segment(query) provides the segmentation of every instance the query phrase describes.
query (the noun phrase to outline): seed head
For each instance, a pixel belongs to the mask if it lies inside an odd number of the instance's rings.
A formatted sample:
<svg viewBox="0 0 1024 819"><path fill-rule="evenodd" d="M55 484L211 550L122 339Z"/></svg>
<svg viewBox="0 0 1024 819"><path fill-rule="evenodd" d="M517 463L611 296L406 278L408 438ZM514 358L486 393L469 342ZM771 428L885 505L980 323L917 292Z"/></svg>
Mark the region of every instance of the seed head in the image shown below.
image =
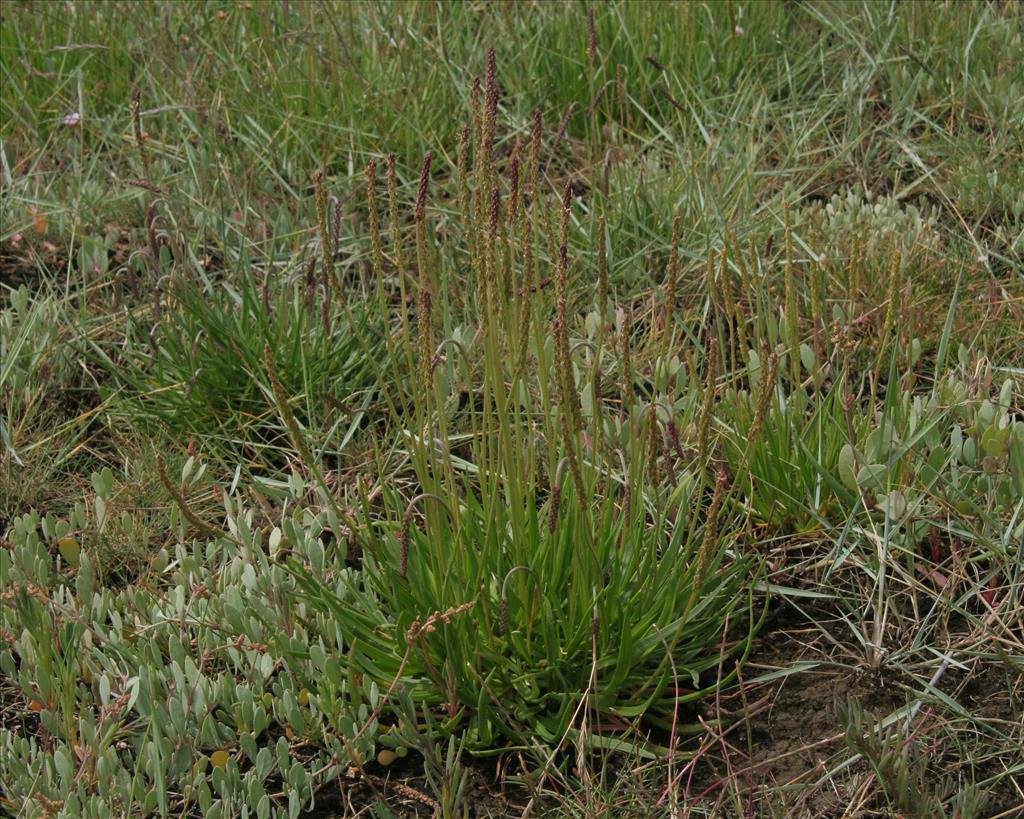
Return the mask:
<svg viewBox="0 0 1024 819"><path fill-rule="evenodd" d="M593 8L588 10L588 32L589 36L588 43L588 57L592 68L596 62L598 51L598 44L595 20L595 14Z"/></svg>
<svg viewBox="0 0 1024 819"><path fill-rule="evenodd" d="M340 200L333 203L332 219L331 242L332 247L336 253L339 246L342 212L342 208Z"/></svg>
<svg viewBox="0 0 1024 819"><path fill-rule="evenodd" d="M428 151L424 158L419 184L415 208L415 219L417 223L422 223L424 216L427 191L429 180L429 176L432 159L432 152Z"/></svg>
<svg viewBox="0 0 1024 819"><path fill-rule="evenodd" d="M496 54L494 48L490 46L488 53L485 81L486 103L488 109L488 113L493 116L496 111L498 96L498 91L496 79Z"/></svg>
<svg viewBox="0 0 1024 819"><path fill-rule="evenodd" d="M492 190L491 195L491 199L490 216L488 224L488 228L492 238L497 236L500 213L500 193L499 189L496 185Z"/></svg>
<svg viewBox="0 0 1024 819"><path fill-rule="evenodd" d="M507 634L509 613L508 608L508 603L507 599L503 598L500 603L499 622L499 633L502 637Z"/></svg>
<svg viewBox="0 0 1024 819"><path fill-rule="evenodd" d="M552 487L551 500L551 505L549 515L549 533L553 534L556 528L559 512L561 496L561 485L557 483Z"/></svg>

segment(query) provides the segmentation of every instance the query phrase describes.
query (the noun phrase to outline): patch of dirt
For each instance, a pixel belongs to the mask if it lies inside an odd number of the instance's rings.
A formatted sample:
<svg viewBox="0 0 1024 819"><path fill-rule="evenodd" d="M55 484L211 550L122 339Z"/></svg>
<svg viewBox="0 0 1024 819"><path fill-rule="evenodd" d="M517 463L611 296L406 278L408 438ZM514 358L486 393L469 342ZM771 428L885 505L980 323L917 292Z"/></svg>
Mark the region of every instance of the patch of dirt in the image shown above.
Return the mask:
<svg viewBox="0 0 1024 819"><path fill-rule="evenodd" d="M362 774L353 769L331 787L323 789L319 794L314 808L301 814L302 819L330 819L358 815L368 807L384 802L397 819L423 819L440 815L422 771L422 758L417 754L411 754L387 767L374 762L366 765ZM513 799L495 779L493 765L464 758L461 765L466 779L465 792L466 818L475 819L521 815L526 800Z"/></svg>
<svg viewBox="0 0 1024 819"><path fill-rule="evenodd" d="M855 698L866 710L876 714L891 712L905 703L905 696L892 679L855 671L833 664L826 653L827 646L817 644L822 634L794 612L777 612L763 629L744 668L745 679L757 679L804 662L808 668L763 682L745 683L722 697L722 708L741 722L730 737L730 766L724 766L717 759L711 767L720 783L737 770L741 787L754 799L759 792L772 801L772 808L783 807L777 802L787 785L792 787L794 803L786 805L799 816L833 815L829 811L836 809L835 794L813 792L807 787L824 776L828 768L827 761L843 748L845 727L844 713L847 702ZM705 791L714 790L705 772Z"/></svg>
<svg viewBox="0 0 1024 819"><path fill-rule="evenodd" d="M66 262L56 255L48 255L44 257L45 269L40 267L23 249L16 248L11 242L0 243L0 306L8 301L8 288L12 291L24 285L31 291L37 290L48 275L45 270L59 270Z"/></svg>
<svg viewBox="0 0 1024 819"><path fill-rule="evenodd" d="M69 269L81 280L78 249L59 246L47 240L23 240L17 242L10 240L0 244L0 305L9 301L9 292L24 286L33 293L47 283L62 284ZM108 273L100 274L98 270L88 271L86 275L91 285L98 276L114 276L113 272L126 264L132 248L128 235L122 232L107 250Z"/></svg>
<svg viewBox="0 0 1024 819"><path fill-rule="evenodd" d="M1012 745L1015 739L1018 748L1024 749L1024 672L991 660L979 660L973 666L966 669L951 667L937 686L966 710L976 722L1010 738L1003 746ZM1024 776L1015 778L1005 777L994 787L987 790L985 807L987 815L1013 815L1012 810L1020 810L1019 816L1024 816ZM975 782L997 777L1009 766L1024 756L1023 750L1016 760L1008 759L1004 754L996 753L976 761L971 768Z"/></svg>
<svg viewBox="0 0 1024 819"><path fill-rule="evenodd" d="M1024 718L1024 674L1013 675L1009 668L988 664L971 670L952 669L947 674L948 686L939 686L948 691L952 689L959 703L981 719L1003 720L1012 725L1021 725Z"/></svg>
<svg viewBox="0 0 1024 819"><path fill-rule="evenodd" d="M728 747L729 760L715 748L695 774L690 792L708 799L723 798L725 782L739 787L749 801L741 814L722 802L713 815L811 817L892 816L891 809L875 787L873 771L861 760L828 779L826 773L855 752L846 745L847 703L854 699L865 714L879 720L915 700L922 689L920 681L889 666L878 670L860 668L850 655L835 657L834 647L823 639L821 630L808 620L828 624L836 613L811 607L806 618L790 610L777 611L763 628L742 674L749 681L805 663L806 668L761 682L746 682L723 694L719 713L709 709L707 720L719 715L729 724L722 745ZM974 669L964 670L951 666L937 687L970 713L972 726L952 724L958 717L954 709L926 702L914 720L920 730L914 745L928 756L928 783L940 791L944 780L999 781L984 790L983 816L1009 815L1024 802L1024 783L1002 775L1011 763L1005 756L1015 736L1024 746L1024 673L980 658ZM1002 737L989 756L964 746L971 759L960 759L959 731L976 731L973 725L984 725Z"/></svg>
<svg viewBox="0 0 1024 819"><path fill-rule="evenodd" d="M816 636L816 629L805 634L800 630L791 630L784 621L762 637L746 666L745 677L760 676L804 660L822 665L762 684L755 690L745 692L748 702L771 694L768 707L750 722L752 734L758 739L749 763L762 773L780 784L801 776L820 766L822 750L841 742L845 725L843 716L847 701L855 698L866 711L876 714L888 714L906 704L906 696L899 686L898 675L891 673L851 672L849 668L828 667L827 659L809 650L802 636Z"/></svg>

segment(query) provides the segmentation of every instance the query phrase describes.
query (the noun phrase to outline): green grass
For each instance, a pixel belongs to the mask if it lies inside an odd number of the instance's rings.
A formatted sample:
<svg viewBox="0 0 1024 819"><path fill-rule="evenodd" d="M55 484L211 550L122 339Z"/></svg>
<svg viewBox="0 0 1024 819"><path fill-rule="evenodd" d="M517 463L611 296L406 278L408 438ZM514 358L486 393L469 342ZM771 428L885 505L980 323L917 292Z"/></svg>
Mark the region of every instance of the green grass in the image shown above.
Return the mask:
<svg viewBox="0 0 1024 819"><path fill-rule="evenodd" d="M1024 17L1015 3L490 3L153 3L7 4L0 29L0 808L14 816L299 816L314 809L381 815L514 815L816 815L1009 816L1022 800L1024 414Z"/></svg>

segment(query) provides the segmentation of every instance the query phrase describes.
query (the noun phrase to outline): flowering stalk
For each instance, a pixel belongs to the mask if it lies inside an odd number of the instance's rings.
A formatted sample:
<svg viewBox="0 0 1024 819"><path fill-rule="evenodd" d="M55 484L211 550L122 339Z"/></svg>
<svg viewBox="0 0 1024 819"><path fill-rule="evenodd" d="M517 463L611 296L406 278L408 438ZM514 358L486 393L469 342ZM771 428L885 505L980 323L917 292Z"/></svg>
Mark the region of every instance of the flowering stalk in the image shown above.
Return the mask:
<svg viewBox="0 0 1024 819"><path fill-rule="evenodd" d="M720 468L717 473L715 485L711 503L707 513L704 534L700 547L695 557L696 563L695 570L692 578L690 598L686 609L688 613L695 603L703 585L713 556L718 550L718 543L719 519L722 505L728 486L728 474L724 468Z"/></svg>
<svg viewBox="0 0 1024 819"><path fill-rule="evenodd" d="M582 427L582 413L573 375L568 337L567 310L568 289L567 270L568 266L567 249L571 194L571 184L567 184L563 192L558 254L555 275L557 314L555 342L557 348L557 363L564 410L568 416L568 425L574 436Z"/></svg>
<svg viewBox="0 0 1024 819"><path fill-rule="evenodd" d="M707 365L702 406L698 422L697 451L697 462L700 466L705 463L708 455L708 442L712 412L717 390L717 380L716 376L718 344L716 339L710 338L707 347Z"/></svg>
<svg viewBox="0 0 1024 819"><path fill-rule="evenodd" d="M418 330L421 390L424 400L429 394L432 381L431 366L433 347L431 336L431 285L426 256L425 221L425 207L432 153L427 151L421 172L415 209L416 243L419 293Z"/></svg>
<svg viewBox="0 0 1024 819"><path fill-rule="evenodd" d="M407 310L409 303L405 275L405 265L399 221L399 206L397 192L396 156L392 153L387 156L387 186L389 206L389 222L392 250L392 257L399 288L400 300L400 307L399 311L408 369L410 373L414 371L414 354L410 343L411 337Z"/></svg>
<svg viewBox="0 0 1024 819"><path fill-rule="evenodd" d="M500 217L500 190L495 186L491 192L487 228L484 235L485 245L485 257L484 262L485 268L484 285L485 311L484 322L489 334L495 330L498 314L497 296L499 289L499 284L496 271L495 244L497 239Z"/></svg>
<svg viewBox="0 0 1024 819"><path fill-rule="evenodd" d="M141 93L137 88L133 90L130 107L132 116L133 131L136 145L139 154L146 182L150 182L149 178L150 174L150 164L148 152L146 146L146 134L142 131L141 118Z"/></svg>
<svg viewBox="0 0 1024 819"><path fill-rule="evenodd" d="M620 339L623 386L623 409L627 417L632 406L634 396L633 389L633 378L631 356L631 313L628 307L624 313L620 333Z"/></svg>
<svg viewBox="0 0 1024 819"><path fill-rule="evenodd" d="M785 248L786 252L785 267L785 315L786 341L789 346L790 375L792 386L795 390L800 382L799 320L793 260L792 231L788 206L785 210Z"/></svg>
<svg viewBox="0 0 1024 819"><path fill-rule="evenodd" d="M317 170L314 174L314 183L317 225L321 245L322 263L322 275L326 294L324 298L328 298L336 286L334 274L334 251L328 226L328 206L325 188L323 182L323 170Z"/></svg>
<svg viewBox="0 0 1024 819"><path fill-rule="evenodd" d="M597 220L598 260L598 276L597 309L599 318L598 334L599 340L603 339L607 316L608 296L608 276L606 230L606 222L605 215L600 215Z"/></svg>
<svg viewBox="0 0 1024 819"><path fill-rule="evenodd" d="M367 188L366 193L371 239L371 247L373 274L378 303L378 309L383 320L388 314L384 285L383 249L376 198L377 176L377 164L375 160L371 160L367 166ZM385 336L390 356L393 352L392 337L389 331ZM341 212L339 207L336 213ZM334 245L337 246L337 238Z"/></svg>
<svg viewBox="0 0 1024 819"><path fill-rule="evenodd" d="M476 230L472 218L472 196L469 186L469 161L471 132L469 127L465 126L460 130L457 157L457 164L459 179L459 199L462 216L465 227L470 259L478 286L482 276L482 272L479 267L479 259Z"/></svg>

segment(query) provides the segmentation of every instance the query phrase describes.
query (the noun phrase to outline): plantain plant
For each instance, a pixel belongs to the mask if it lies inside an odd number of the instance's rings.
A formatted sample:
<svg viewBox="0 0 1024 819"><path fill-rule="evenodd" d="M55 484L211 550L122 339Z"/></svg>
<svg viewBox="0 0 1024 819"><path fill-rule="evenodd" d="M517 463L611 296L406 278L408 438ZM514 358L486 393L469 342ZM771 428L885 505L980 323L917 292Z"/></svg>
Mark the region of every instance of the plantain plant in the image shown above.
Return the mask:
<svg viewBox="0 0 1024 819"><path fill-rule="evenodd" d="M463 735L474 752L554 748L571 738L600 746L607 732L670 726L683 705L726 684L732 673L717 673L724 657L745 652L758 621L751 593L760 559L737 543L742 521L731 508L732 482L716 462L709 438L709 418L719 372L713 354L697 365L706 371L673 381L672 399L647 388L637 395L627 362L631 339L628 323L616 329L603 284L591 292L599 330L587 339L586 305L576 303L570 280L585 274L570 240L574 201L571 182L553 194L541 182L543 132L538 121L499 168L494 149L498 90L492 51L471 129L464 132L459 160L462 247L449 253L465 260L466 288L453 291L446 268L437 264L426 206L430 161L424 164L415 212L415 248L394 247L390 258L407 259L417 286L415 318L389 324L410 328L395 345L390 365L397 373L411 357L419 373L413 418L396 419L414 474L412 497L392 487L382 495L384 513L366 503L363 573L377 601L371 615L363 598L346 600L320 585L300 563L291 565L312 606L332 613L352 635L352 662L383 687L400 678L415 700L440 710L444 731ZM676 430L677 406L699 417L691 453L665 445L663 430ZM414 626L432 612L455 612L427 631ZM677 337L671 309L664 330L666 343ZM602 383L602 366L618 372L618 383ZM474 324L451 327L459 312Z"/></svg>

